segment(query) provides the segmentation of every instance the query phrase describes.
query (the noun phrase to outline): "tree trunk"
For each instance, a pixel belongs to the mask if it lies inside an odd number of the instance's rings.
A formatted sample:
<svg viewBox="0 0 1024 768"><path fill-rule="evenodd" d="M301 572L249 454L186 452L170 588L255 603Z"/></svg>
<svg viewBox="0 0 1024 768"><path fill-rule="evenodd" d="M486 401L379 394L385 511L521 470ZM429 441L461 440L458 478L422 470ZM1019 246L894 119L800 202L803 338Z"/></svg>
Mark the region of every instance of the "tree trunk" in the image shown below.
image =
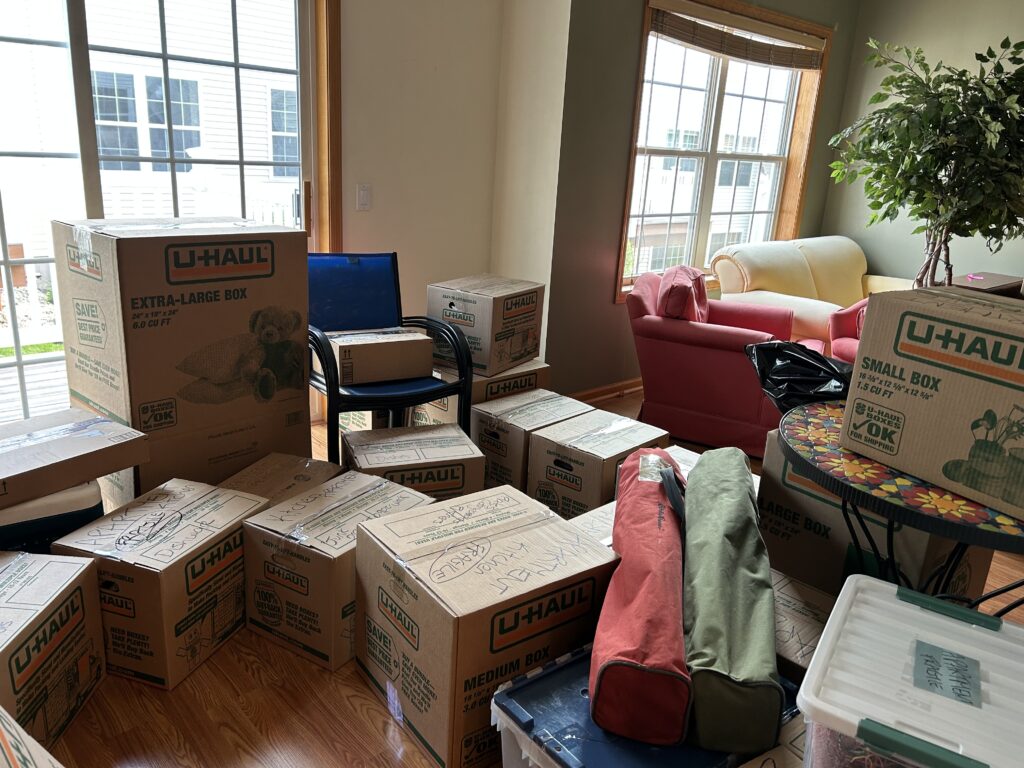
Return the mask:
<svg viewBox="0 0 1024 768"><path fill-rule="evenodd" d="M918 272L913 283L914 288L939 286L952 284L953 272L949 254L949 242L952 236L948 227L936 225L930 225L926 231L925 252L925 260ZM944 267L943 278L939 279L938 272L941 263Z"/></svg>

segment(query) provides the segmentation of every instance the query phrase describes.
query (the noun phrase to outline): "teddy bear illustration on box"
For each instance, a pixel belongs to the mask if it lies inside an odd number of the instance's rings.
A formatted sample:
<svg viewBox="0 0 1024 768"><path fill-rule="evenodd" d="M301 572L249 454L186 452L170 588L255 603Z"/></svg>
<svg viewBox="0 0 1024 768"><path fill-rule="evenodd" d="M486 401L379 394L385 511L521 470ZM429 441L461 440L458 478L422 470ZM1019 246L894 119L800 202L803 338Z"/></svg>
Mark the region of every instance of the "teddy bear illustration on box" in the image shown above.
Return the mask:
<svg viewBox="0 0 1024 768"><path fill-rule="evenodd" d="M250 317L248 332L216 340L191 352L176 366L179 371L196 378L178 391L179 396L186 401L203 404L220 404L245 396L251 396L260 403L272 400L279 389L301 389L305 383L305 346L296 339L305 335L301 314L295 310L271 305L254 311Z"/></svg>

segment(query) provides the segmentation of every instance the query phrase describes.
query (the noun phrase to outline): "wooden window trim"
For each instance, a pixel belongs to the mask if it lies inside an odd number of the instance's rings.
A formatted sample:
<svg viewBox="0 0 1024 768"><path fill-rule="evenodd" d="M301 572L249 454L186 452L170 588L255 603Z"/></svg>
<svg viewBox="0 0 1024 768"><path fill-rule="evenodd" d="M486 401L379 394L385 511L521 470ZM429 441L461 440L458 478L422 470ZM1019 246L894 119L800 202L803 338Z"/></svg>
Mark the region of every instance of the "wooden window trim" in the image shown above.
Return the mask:
<svg viewBox="0 0 1024 768"><path fill-rule="evenodd" d="M740 0L692 0L698 4L824 39L821 70L801 70L790 140L780 192L780 203L773 230L773 240L795 239L798 235L805 195L808 171L821 99L821 89L827 70L831 49L832 28L775 11L750 5ZM651 26L652 9L649 3L645 8L640 50L635 81L637 85L635 98L628 170L614 291L614 303L624 303L636 278L623 278L634 172L637 153L636 149L643 89L642 84Z"/></svg>
<svg viewBox="0 0 1024 768"><path fill-rule="evenodd" d="M315 170L313 196L316 201L311 231L315 247L321 251L342 251L342 172L341 89L341 4L335 0L314 0L315 74L316 139L314 164Z"/></svg>

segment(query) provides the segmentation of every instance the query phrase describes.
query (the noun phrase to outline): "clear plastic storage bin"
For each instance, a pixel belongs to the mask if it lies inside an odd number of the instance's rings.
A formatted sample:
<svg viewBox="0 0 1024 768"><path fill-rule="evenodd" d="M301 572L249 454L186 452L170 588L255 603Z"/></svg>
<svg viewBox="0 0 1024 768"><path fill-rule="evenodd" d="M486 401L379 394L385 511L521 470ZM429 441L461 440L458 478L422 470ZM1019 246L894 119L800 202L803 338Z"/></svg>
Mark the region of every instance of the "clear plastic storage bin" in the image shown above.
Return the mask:
<svg viewBox="0 0 1024 768"><path fill-rule="evenodd" d="M1024 627L1020 626L866 576L848 578L823 633L796 700L808 723L804 768L891 768L899 765L926 768L1019 768L1024 765Z"/></svg>

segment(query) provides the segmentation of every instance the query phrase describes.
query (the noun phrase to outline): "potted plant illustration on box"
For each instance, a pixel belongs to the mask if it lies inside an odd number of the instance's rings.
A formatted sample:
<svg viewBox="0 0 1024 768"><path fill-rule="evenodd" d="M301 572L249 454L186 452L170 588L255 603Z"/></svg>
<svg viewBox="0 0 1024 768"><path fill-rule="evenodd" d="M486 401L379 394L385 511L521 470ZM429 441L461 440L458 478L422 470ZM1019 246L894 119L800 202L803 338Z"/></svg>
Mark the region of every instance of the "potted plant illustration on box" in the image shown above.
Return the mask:
<svg viewBox="0 0 1024 768"><path fill-rule="evenodd" d="M924 261L915 278L914 287L952 284L953 273L949 248L951 237L983 236L991 252L997 252L1006 240L1024 236L1024 105L1017 103L1024 92L1024 41L1012 43L1008 37L1001 42L998 54L993 48L974 54L979 65L978 74L939 62L930 67L921 49L882 44L871 38L868 62L891 72L880 82L880 90L869 99L869 105L888 103L863 116L830 140L839 157L831 165L835 183L862 178L871 213L869 224L894 220L901 210L920 224L913 232L925 234ZM944 277L937 276L940 265L944 266Z"/></svg>
<svg viewBox="0 0 1024 768"><path fill-rule="evenodd" d="M949 479L989 495L1019 505L1024 495L1021 486L1024 479L1024 451L1020 448L1007 448L1007 444L1024 436L1024 407L1015 404L1009 414L1000 418L992 409L987 409L982 416L971 422L971 430L974 440L966 459L951 460L944 465L942 474Z"/></svg>

